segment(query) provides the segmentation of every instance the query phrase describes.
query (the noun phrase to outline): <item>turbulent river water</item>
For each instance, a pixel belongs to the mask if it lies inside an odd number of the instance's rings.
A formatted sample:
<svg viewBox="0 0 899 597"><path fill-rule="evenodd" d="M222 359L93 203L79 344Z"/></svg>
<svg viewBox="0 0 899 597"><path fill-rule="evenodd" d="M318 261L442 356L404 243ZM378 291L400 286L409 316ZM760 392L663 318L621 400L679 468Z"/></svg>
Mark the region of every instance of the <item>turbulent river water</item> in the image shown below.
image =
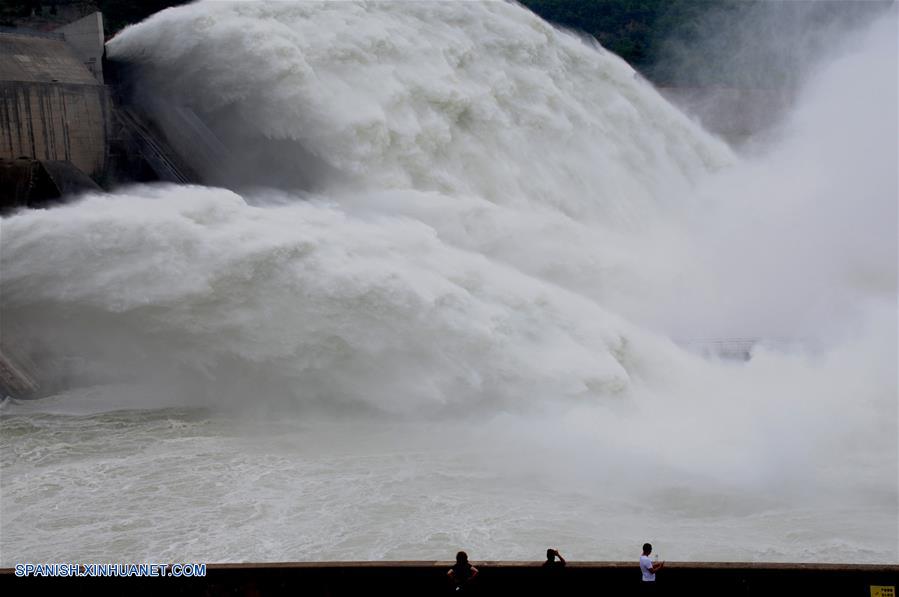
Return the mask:
<svg viewBox="0 0 899 597"><path fill-rule="evenodd" d="M134 65L138 88L162 111L188 106L235 155L225 187L136 185L53 209L22 212L2 219L2 342L31 357L46 374L52 397L4 404L1 421L0 566L25 561L204 561L446 559L461 548L477 559L539 559L549 545L573 559L628 559L649 539L666 560L895 562L899 556L897 512L896 11L892 10L816 63L785 122L752 155L739 155L667 102L623 61L594 44L552 27L518 5L502 3L201 2L159 13L108 42L109 56ZM748 362L702 357L686 339L757 338Z"/></svg>

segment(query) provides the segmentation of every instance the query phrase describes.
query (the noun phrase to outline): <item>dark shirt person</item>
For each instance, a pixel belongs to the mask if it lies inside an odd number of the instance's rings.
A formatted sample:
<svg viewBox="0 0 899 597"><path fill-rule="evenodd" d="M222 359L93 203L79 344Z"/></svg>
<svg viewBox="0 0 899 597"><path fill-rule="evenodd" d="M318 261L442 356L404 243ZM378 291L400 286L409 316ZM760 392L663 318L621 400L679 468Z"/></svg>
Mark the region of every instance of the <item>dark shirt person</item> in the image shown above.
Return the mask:
<svg viewBox="0 0 899 597"><path fill-rule="evenodd" d="M456 557L456 564L447 572L447 576L452 580L455 585L455 590L460 591L464 590L478 574L478 569L470 564L466 552L460 550Z"/></svg>

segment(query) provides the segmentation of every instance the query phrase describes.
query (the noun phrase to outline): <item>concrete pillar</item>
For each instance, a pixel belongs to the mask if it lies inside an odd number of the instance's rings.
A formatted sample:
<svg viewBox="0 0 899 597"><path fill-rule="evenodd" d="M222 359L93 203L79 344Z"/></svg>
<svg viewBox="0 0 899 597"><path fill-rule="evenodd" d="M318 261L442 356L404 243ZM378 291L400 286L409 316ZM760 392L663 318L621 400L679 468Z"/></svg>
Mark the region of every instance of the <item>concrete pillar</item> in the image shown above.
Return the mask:
<svg viewBox="0 0 899 597"><path fill-rule="evenodd" d="M87 16L55 30L55 32L63 34L67 43L71 46L76 54L99 82L103 84L102 59L104 52L104 37L102 13L95 12Z"/></svg>

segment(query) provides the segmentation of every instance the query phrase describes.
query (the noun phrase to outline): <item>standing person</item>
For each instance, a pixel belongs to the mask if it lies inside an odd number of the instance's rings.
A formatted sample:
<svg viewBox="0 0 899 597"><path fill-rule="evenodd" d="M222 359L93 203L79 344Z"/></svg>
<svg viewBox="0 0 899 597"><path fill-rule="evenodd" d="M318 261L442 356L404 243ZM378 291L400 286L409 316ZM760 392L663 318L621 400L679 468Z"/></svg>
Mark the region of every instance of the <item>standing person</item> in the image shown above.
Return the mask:
<svg viewBox="0 0 899 597"><path fill-rule="evenodd" d="M478 574L478 569L469 563L467 554L463 551L459 551L456 556L456 564L447 572L447 576L454 582L456 591L462 591L466 589L470 583Z"/></svg>
<svg viewBox="0 0 899 597"><path fill-rule="evenodd" d="M656 572L660 570L664 567L664 562L653 563L650 557L652 550L652 545L646 542L643 546L643 552L639 559L640 567L642 574L642 580L641 585L645 591L655 591Z"/></svg>

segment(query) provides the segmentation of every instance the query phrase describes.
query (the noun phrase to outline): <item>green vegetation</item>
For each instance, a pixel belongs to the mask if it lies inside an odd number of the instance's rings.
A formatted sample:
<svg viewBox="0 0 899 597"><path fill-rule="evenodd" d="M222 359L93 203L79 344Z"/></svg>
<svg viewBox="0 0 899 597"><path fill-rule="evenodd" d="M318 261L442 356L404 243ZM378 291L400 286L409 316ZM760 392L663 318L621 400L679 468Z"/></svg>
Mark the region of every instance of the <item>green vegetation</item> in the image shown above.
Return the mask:
<svg viewBox="0 0 899 597"><path fill-rule="evenodd" d="M187 3L191 0L96 0L96 4L104 16L104 22L107 36L113 35L128 25L140 22L149 16L166 8Z"/></svg>
<svg viewBox="0 0 899 597"><path fill-rule="evenodd" d="M0 4L0 26L15 27L18 20L28 17L33 13L35 9L40 10L40 2L36 0L6 0Z"/></svg>
<svg viewBox="0 0 899 597"><path fill-rule="evenodd" d="M561 26L584 32L594 37L605 47L626 59L631 64L638 67L645 67L650 63L653 46L658 36L654 29L659 16L665 12L666 2L655 0L617 0L586 2L573 2L569 0L522 0L522 4L545 19Z"/></svg>
<svg viewBox="0 0 899 597"><path fill-rule="evenodd" d="M139 22L152 14L169 7L186 3L191 0L3 0L0 4L0 26L14 27L18 26L45 30L69 22L98 10L103 13L106 37L110 37L127 25Z"/></svg>
<svg viewBox="0 0 899 597"><path fill-rule="evenodd" d="M563 27L582 31L594 37L605 47L623 58L640 71L652 78L663 77L667 73L655 71L667 43L674 38L686 43L700 38L705 32L705 17L711 12L733 12L746 6L748 0L602 0L586 1L558 0L522 0L522 4L545 19Z"/></svg>
<svg viewBox="0 0 899 597"><path fill-rule="evenodd" d="M594 37L605 47L623 58L656 84L683 86L788 87L795 84L801 70L812 56L825 50L828 45L866 20L872 18L891 4L891 0L812 0L796 1L774 0L520 0L522 4L548 21L563 27L584 32Z"/></svg>

